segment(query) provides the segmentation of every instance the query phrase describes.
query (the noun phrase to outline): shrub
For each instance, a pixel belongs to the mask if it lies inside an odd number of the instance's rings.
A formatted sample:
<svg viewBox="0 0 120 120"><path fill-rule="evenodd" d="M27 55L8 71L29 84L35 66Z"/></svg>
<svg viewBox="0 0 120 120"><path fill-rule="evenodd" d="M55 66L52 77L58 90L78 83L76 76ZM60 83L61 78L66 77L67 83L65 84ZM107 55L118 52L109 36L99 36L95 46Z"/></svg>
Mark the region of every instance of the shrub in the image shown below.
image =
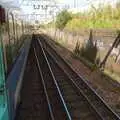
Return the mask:
<svg viewBox="0 0 120 120"><path fill-rule="evenodd" d="M95 63L97 54L97 48L96 43L94 46L94 44L91 38L90 38L86 44L85 47L81 48L81 55L91 62L94 63Z"/></svg>
<svg viewBox="0 0 120 120"><path fill-rule="evenodd" d="M64 29L64 28L68 21L72 19L71 15L70 14L67 10L63 10L62 12L57 15L56 22L56 27L61 30Z"/></svg>

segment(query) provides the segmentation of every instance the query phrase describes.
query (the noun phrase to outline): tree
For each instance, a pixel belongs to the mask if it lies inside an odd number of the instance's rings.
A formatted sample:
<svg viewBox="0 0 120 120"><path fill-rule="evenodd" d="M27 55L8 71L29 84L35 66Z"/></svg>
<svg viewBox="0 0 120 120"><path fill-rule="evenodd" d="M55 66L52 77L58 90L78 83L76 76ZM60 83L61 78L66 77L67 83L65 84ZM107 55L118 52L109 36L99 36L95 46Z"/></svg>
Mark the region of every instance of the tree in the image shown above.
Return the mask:
<svg viewBox="0 0 120 120"><path fill-rule="evenodd" d="M57 15L56 22L56 27L61 30L63 30L68 21L72 19L71 15L70 14L67 10L63 10L62 12Z"/></svg>
<svg viewBox="0 0 120 120"><path fill-rule="evenodd" d="M116 8L119 9L120 9L120 0L118 0L116 4Z"/></svg>

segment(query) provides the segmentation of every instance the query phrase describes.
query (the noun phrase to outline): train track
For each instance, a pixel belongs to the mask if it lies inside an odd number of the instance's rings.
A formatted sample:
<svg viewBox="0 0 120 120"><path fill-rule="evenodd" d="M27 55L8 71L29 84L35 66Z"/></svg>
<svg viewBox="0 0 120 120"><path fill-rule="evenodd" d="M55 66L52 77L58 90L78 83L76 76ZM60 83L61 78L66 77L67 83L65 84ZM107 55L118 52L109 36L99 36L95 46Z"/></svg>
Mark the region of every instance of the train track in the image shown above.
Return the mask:
<svg viewBox="0 0 120 120"><path fill-rule="evenodd" d="M30 49L30 51L28 56L28 60L27 62L23 80L21 92L21 100L20 104L17 109L15 120L46 120L51 120L50 112L49 111L47 102L44 91L43 85L41 79L41 77L38 70L37 64L33 50L32 46Z"/></svg>
<svg viewBox="0 0 120 120"><path fill-rule="evenodd" d="M37 45L37 42L34 37L34 41L33 39L32 44L29 54L26 68L25 70L23 82L21 94L21 103L18 108L16 115L15 120L71 120L71 117L70 117L63 99L60 92L58 87L55 81L54 77L50 68L43 50L40 45Z"/></svg>
<svg viewBox="0 0 120 120"><path fill-rule="evenodd" d="M40 34L39 38L42 43L42 44L44 47L44 49L48 52L46 53L49 57L48 57L50 62L53 68L54 74L56 74L55 76L58 76L58 77L56 77L56 79L60 79L59 76L60 75L56 75L59 73L60 74L59 72L55 72L58 71L55 69L57 69L52 62L53 60L51 60L49 59L54 59L54 60L55 61L57 65L55 66L59 65L59 66L64 73L65 74L66 74L69 79L68 81L71 82L71 83L75 88L78 92L78 93L83 95L85 97L83 97L92 109L91 111L94 111L94 114L95 112L98 117L99 115L99 119L106 120L119 120L120 118L104 101L96 92L85 80L74 71L64 59L60 57L60 56L49 43L48 43L46 38L42 35L42 37ZM80 104L78 103L77 105L79 106ZM51 55L53 57L51 58L50 57ZM61 73L60 77L62 75ZM68 84L67 82L66 85ZM49 56L48 54L49 52ZM63 82L65 82L64 80Z"/></svg>
<svg viewBox="0 0 120 120"><path fill-rule="evenodd" d="M57 63L54 62L54 60L48 52L46 50L46 54L48 58L50 64L53 72L57 81L58 84L62 92L63 98L64 98L66 103L71 116L72 120L101 120L99 115L93 110L92 106L90 106L88 101L85 99L84 95L77 90L74 85L70 83L70 79L69 76L67 76L63 70L59 67Z"/></svg>
<svg viewBox="0 0 120 120"><path fill-rule="evenodd" d="M61 92L55 79L52 71L48 61L45 53L42 47L42 46L37 39L36 39L34 47L34 51L37 62L37 67L38 65L39 72L41 76L43 85L44 87L45 95L47 99L49 109L52 120L71 120L71 117L67 109L66 104L64 101L63 96L62 98Z"/></svg>

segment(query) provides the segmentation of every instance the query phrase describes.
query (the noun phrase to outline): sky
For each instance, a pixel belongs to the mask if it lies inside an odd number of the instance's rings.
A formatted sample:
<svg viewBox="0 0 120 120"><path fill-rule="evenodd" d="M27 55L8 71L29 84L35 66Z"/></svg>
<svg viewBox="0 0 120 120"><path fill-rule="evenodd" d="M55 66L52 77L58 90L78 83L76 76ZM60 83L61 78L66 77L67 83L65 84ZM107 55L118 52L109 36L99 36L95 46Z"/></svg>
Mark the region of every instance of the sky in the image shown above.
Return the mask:
<svg viewBox="0 0 120 120"><path fill-rule="evenodd" d="M89 7L91 4L96 5L100 3L104 3L104 4L108 3L113 5L116 1L119 1L117 0L55 0L59 3L69 5L70 8L74 8L74 7L78 8L82 10L82 9L86 9L89 8ZM13 2L13 5L18 6L20 5L17 3L21 3L22 1L26 1L24 0L0 0L0 2L4 3L8 2L8 5L12 5ZM41 1L43 0L39 0Z"/></svg>
<svg viewBox="0 0 120 120"><path fill-rule="evenodd" d="M51 2L49 3L48 1L48 3L43 0L39 0L39 3L38 0L36 1L38 2L30 2L30 0L3 0L5 1L1 0L0 0L0 4L1 3L6 6L9 6L10 8L14 6L15 7L20 7L22 10L21 14L29 14L33 13L32 14L36 13L37 15L39 12L40 16L38 16L38 18L35 16L31 16L34 18L28 18L31 19L41 19L41 22L43 19L43 22L46 17L45 14L45 12L45 10L37 9L33 9L33 3L36 7L37 4L37 7L40 3L40 5L43 4L43 5L48 4L52 5L56 2ZM68 7L69 5L69 10L73 12L84 11L89 9L91 5L93 5L97 7L100 3L103 4L110 4L114 6L117 0L48 0L51 1L57 1L58 4L60 8L61 9L66 6ZM61 11L57 8L52 8L52 11L51 8L46 11L49 13L46 13L47 14L49 14L51 10L52 16L53 17L55 13L53 13L53 11L57 11L55 12ZM50 20L51 18L50 14L48 17L50 17ZM25 5L26 4L28 5Z"/></svg>

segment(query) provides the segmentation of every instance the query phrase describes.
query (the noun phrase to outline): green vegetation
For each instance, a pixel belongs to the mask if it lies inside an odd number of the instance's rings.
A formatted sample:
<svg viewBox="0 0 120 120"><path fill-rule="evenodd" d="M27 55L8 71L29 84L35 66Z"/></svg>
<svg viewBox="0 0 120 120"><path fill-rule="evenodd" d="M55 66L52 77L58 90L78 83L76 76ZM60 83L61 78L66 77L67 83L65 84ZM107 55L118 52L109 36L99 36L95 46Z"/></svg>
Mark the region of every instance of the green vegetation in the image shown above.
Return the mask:
<svg viewBox="0 0 120 120"><path fill-rule="evenodd" d="M64 28L68 21L72 19L71 15L70 14L67 10L63 10L62 12L58 14L56 21L56 27L61 30L64 29Z"/></svg>
<svg viewBox="0 0 120 120"><path fill-rule="evenodd" d="M110 4L106 5L100 4L99 7L96 8L96 7L92 5L90 9L88 11L76 13L76 14L69 13L67 10L63 10L62 12L58 14L56 21L56 27L60 29L60 30L64 29L65 26L65 29L73 31L75 30L79 30L81 28L118 28L116 29L120 28L120 0L117 1L119 2L117 2L115 7L111 6Z"/></svg>
<svg viewBox="0 0 120 120"><path fill-rule="evenodd" d="M85 45L83 47L83 44L81 48L79 42L76 43L76 48L75 46L74 54L77 56L81 56L87 59L88 60L92 63L96 63L97 51L98 53L97 45L95 41L93 44L93 39L92 30L90 30L90 35L89 39ZM98 64L98 59L97 62Z"/></svg>
<svg viewBox="0 0 120 120"><path fill-rule="evenodd" d="M96 45L94 45L92 41L89 40L85 47L82 48L81 52L81 56L82 56L89 60L90 62L95 63L96 58L97 54L97 49Z"/></svg>
<svg viewBox="0 0 120 120"><path fill-rule="evenodd" d="M104 71L105 75L109 75L107 76L111 77L111 79L115 80L119 82L120 82L120 74L117 74L116 71L112 71L108 70L105 69Z"/></svg>
<svg viewBox="0 0 120 120"><path fill-rule="evenodd" d="M74 50L73 51L73 57L80 59L80 60L92 70L96 69L97 67L97 63L98 65L100 61L98 61L97 56L97 49L96 45L95 45L89 40L86 44L85 46L80 46L80 43L78 42L77 41L76 46Z"/></svg>

